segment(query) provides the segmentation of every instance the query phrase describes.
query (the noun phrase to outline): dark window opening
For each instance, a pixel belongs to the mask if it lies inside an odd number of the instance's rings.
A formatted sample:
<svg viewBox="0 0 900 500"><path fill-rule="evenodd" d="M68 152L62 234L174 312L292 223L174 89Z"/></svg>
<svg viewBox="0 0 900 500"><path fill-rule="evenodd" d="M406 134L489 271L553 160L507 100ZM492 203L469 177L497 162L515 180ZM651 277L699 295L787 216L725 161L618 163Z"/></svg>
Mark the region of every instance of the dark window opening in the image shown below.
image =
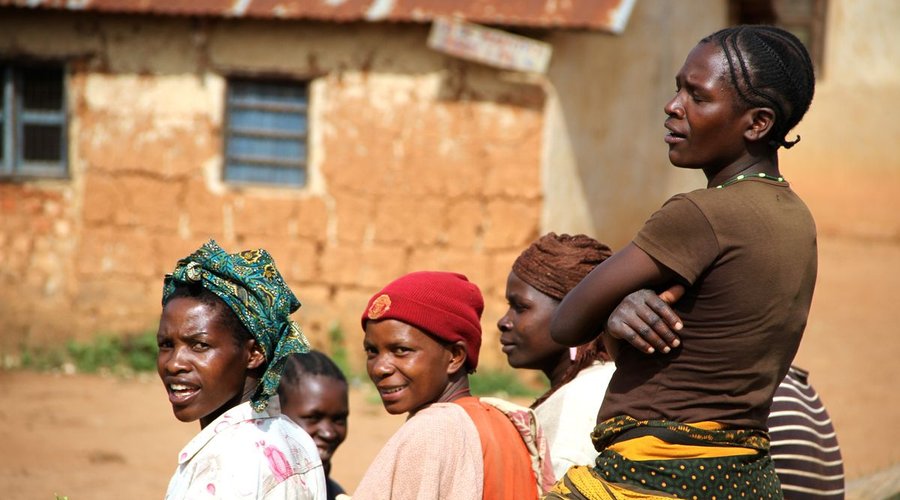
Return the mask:
<svg viewBox="0 0 900 500"><path fill-rule="evenodd" d="M0 64L0 177L26 177L30 176L53 177L63 177L67 174L66 147L67 120L65 106L65 75L62 65L40 64L16 64L8 62Z"/></svg>

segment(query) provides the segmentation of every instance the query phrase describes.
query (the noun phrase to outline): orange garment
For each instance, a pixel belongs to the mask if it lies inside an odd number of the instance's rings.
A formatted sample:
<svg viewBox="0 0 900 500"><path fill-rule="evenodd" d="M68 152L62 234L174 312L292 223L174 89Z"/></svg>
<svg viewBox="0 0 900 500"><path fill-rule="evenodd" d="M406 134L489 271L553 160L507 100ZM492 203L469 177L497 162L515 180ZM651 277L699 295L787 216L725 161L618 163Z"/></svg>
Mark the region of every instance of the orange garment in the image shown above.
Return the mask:
<svg viewBox="0 0 900 500"><path fill-rule="evenodd" d="M483 403L477 397L466 397L453 401L465 410L477 428L481 442L484 465L484 476L483 499L538 499L537 483L531 464L531 459L523 439L507 416L493 406Z"/></svg>

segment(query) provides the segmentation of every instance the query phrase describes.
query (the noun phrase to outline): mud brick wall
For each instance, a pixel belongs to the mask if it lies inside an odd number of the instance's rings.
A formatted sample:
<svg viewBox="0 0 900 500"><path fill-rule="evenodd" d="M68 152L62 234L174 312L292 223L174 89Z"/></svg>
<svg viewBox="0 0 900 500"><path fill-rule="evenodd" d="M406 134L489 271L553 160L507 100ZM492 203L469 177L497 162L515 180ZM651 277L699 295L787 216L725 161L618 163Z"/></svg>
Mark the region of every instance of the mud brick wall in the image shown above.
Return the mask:
<svg viewBox="0 0 900 500"><path fill-rule="evenodd" d="M359 318L368 296L397 276L413 270L436 269L462 272L483 289L487 304L484 319L486 364L501 363L495 323L506 307L502 291L512 260L539 233L542 202L540 171L544 94L540 86L505 79L503 73L450 59L425 48L426 29L420 26L341 26L354 31L353 43L336 27L245 21L198 23L183 19L104 16L33 16L24 12L16 22L15 52L68 59L69 179L0 182L0 345L9 354L21 345L83 340L99 333L125 334L156 329L162 278L178 260L212 237L230 251L265 246L304 305L295 317L316 346L328 350L328 329L340 326L352 357L363 360ZM237 187L221 181L223 108L228 73L284 75L310 79L310 180L306 187ZM39 36L49 26L59 35L49 42Z"/></svg>

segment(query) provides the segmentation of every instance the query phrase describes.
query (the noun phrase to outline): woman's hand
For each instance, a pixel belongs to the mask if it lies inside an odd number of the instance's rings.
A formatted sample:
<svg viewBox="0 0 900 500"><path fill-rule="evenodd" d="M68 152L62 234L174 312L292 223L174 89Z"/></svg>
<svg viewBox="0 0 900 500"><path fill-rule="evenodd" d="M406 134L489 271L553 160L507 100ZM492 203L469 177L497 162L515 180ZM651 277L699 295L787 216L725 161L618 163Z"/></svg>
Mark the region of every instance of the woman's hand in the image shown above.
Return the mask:
<svg viewBox="0 0 900 500"><path fill-rule="evenodd" d="M645 289L634 292L625 297L608 318L605 331L611 338L626 341L639 350L646 353L651 354L657 351L667 353L681 344L676 332L684 326L670 306L684 295L685 289L682 285L675 285L658 295L651 290Z"/></svg>
<svg viewBox="0 0 900 500"><path fill-rule="evenodd" d="M566 294L553 314L550 326L550 335L555 342L567 346L576 346L584 344L595 339L615 309L629 293L646 288L657 289L679 279L676 274L651 257L633 243L629 244L596 266L579 284Z"/></svg>

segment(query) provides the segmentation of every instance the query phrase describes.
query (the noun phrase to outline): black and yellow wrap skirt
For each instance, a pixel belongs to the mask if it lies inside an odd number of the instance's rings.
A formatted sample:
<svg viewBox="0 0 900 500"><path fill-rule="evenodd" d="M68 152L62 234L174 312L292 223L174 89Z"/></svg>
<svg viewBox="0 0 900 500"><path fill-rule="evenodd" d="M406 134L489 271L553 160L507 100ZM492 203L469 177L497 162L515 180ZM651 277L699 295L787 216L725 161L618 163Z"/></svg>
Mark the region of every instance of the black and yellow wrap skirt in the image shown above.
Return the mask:
<svg viewBox="0 0 900 500"><path fill-rule="evenodd" d="M688 424L659 420L640 421L621 415L598 424L591 437L599 453L594 466L573 466L543 498L591 500L682 498L695 499L783 499L781 487L768 451L769 443L767 434L760 430L728 429L714 421Z"/></svg>

